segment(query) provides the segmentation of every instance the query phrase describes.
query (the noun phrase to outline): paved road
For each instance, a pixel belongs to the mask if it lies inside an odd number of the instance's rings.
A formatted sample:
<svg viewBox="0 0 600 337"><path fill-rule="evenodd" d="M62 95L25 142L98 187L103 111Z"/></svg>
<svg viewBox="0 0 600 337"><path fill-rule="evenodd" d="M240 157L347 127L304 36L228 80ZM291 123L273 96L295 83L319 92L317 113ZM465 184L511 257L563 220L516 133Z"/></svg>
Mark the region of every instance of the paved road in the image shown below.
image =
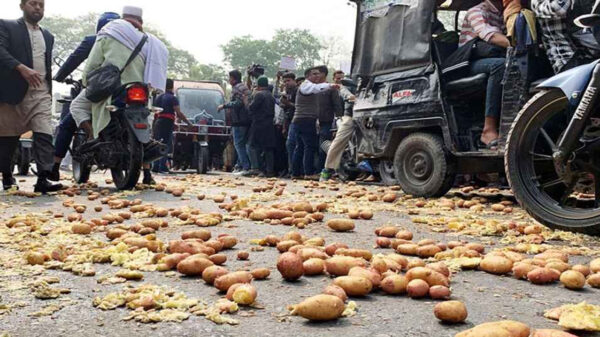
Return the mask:
<svg viewBox="0 0 600 337"><path fill-rule="evenodd" d="M537 328L558 328L555 322L543 318L543 311L560 305L585 301L600 305L600 291L588 287L583 291L568 291L559 285L535 286L525 281L518 281L509 276L500 277L477 271L464 271L452 276L452 298L465 302L469 312L467 323L459 325L445 325L438 323L432 313L435 302L430 300L412 300L405 296L395 297L376 292L364 298L355 298L358 308L355 316L327 323L311 323L299 317L287 317L287 306L319 293L332 280L327 276L305 277L293 283L283 281L275 268L278 252L272 247L260 252L251 252L249 261L236 261L237 250L251 250L249 240L272 234L280 236L289 231L291 227L260 224L245 220L234 220L209 229L214 235L226 233L236 236L240 242L233 250L225 252L229 258L225 266L230 270L264 267L273 270L269 280L253 282L258 291L258 304L265 309L243 309L232 317L239 320L240 325L217 325L201 317L193 316L181 323L144 324L121 320L130 312L126 309L103 311L92 307L93 298L123 289L124 284L100 285L96 280L102 275L116 272L121 268L95 263L96 277L80 277L64 271L45 270L39 275L23 275L24 266L23 252L17 252L10 243L12 232L1 223L0 259L3 267L0 279L2 304L12 305L12 310L0 316L0 332L5 331L11 336L286 336L449 336L483 322L506 319L519 320ZM333 233L322 224L312 224L300 232L308 237L321 236L328 242L343 242L355 248L373 249L374 253L390 253L391 250L374 249L374 229L383 224L394 224L412 230L416 240L430 238L444 242L455 240L496 243L503 237L484 237L436 232L428 225L413 223L407 209L415 209L408 203L394 207L377 202L371 204L363 202L363 207L375 208L375 218L369 221L357 221L356 231L351 233ZM251 186L264 186L264 181L249 179L238 180L243 186L218 186L233 178L229 175L212 175L181 182L181 176L158 177L159 182L186 187L188 200L181 200L163 192L145 191L130 195L128 199L141 198L146 202L167 208L191 207L207 212L220 210L212 200L199 201L195 196L201 192L208 196L223 192L244 198L252 195ZM128 282L136 286L143 283L169 286L191 297L213 302L222 297L215 288L207 285L200 279L180 277L158 272L145 272L143 282ZM31 199L15 196L1 196L0 219L6 219L16 214L47 211L71 213L61 205L66 196L50 196ZM59 287L71 289L71 293L54 300L35 299L29 290L18 288L41 276L56 276L60 278ZM277 202L306 199L332 201L338 192L325 189L306 189L303 183L288 182L286 192ZM165 242L179 237L182 232L196 228L192 226L170 226L158 232L158 238ZM49 316L33 317L28 316L51 304L63 303L66 298L72 300L69 305ZM84 218L98 217L92 210L99 201L88 201L85 194L75 197L76 202L88 205ZM599 239L585 238L576 245L590 246L598 254ZM514 214L487 216L502 222L521 216L517 209ZM108 177L96 174L92 178L102 187L109 187L104 180ZM588 263L591 257L574 257L570 263ZM32 177L20 182L23 190L31 187ZM337 198L339 205L352 205L352 201ZM93 237L106 241L104 233L92 233ZM369 185L368 191L376 192L383 187ZM461 219L470 215L456 211L456 216ZM440 216L454 217L454 213L443 212ZM425 210L417 216L430 216ZM563 242L551 242L559 245L570 244ZM532 221L525 217L518 221ZM336 216L328 213L326 219Z"/></svg>

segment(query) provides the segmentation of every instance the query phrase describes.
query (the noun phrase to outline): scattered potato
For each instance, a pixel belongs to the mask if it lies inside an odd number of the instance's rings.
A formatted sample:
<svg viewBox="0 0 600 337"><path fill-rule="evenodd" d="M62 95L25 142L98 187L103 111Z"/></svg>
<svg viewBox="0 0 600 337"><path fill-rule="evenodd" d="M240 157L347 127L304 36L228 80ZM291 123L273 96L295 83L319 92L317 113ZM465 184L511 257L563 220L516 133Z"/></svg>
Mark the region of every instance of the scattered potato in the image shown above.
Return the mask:
<svg viewBox="0 0 600 337"><path fill-rule="evenodd" d="M429 296L433 299L447 299L449 298L451 293L449 288L444 286L436 285L437 286L432 286L429 290Z"/></svg>
<svg viewBox="0 0 600 337"><path fill-rule="evenodd" d="M530 334L530 330L528 326L522 323L514 321L499 321L497 322L489 322L478 325L471 329L456 334L455 337L479 337L483 336L512 337L529 337Z"/></svg>
<svg viewBox="0 0 600 337"><path fill-rule="evenodd" d="M292 311L292 315L298 315L304 318L315 321L323 321L334 320L340 318L345 308L343 301L339 297L326 294L322 294L311 297L296 305Z"/></svg>
<svg viewBox="0 0 600 337"><path fill-rule="evenodd" d="M419 279L415 279L411 281L410 281L407 286L407 290L409 297L414 298L421 298L427 296L430 288L427 282L423 280Z"/></svg>
<svg viewBox="0 0 600 337"><path fill-rule="evenodd" d="M357 276L341 276L334 279L334 284L342 288L348 296L364 296L371 292L373 286L370 280L366 278Z"/></svg>
<svg viewBox="0 0 600 337"><path fill-rule="evenodd" d="M499 275L506 274L512 271L513 266L513 262L507 258L501 256L487 255L481 262L479 266L480 269L486 272Z"/></svg>
<svg viewBox="0 0 600 337"><path fill-rule="evenodd" d="M343 232L352 231L355 227L354 221L347 219L331 219L326 222L326 225L333 230L337 232Z"/></svg>
<svg viewBox="0 0 600 337"><path fill-rule="evenodd" d="M233 284L240 283L250 283L252 279L252 275L248 272L244 271L240 271L236 272L232 272L216 278L214 281L214 286L221 291L226 292Z"/></svg>
<svg viewBox="0 0 600 337"><path fill-rule="evenodd" d="M262 280L267 279L270 275L270 270L266 268L259 268L251 271L252 277L257 280Z"/></svg>
<svg viewBox="0 0 600 337"><path fill-rule="evenodd" d="M407 292L407 287L409 282L406 277L402 275L392 274L392 275L385 277L381 282L380 286L383 291L388 294L392 295L396 295L403 294Z"/></svg>
<svg viewBox="0 0 600 337"><path fill-rule="evenodd" d="M324 289L322 293L339 297L341 300L345 302L348 298L343 288L340 287L334 284L330 284Z"/></svg>
<svg viewBox="0 0 600 337"><path fill-rule="evenodd" d="M310 258L303 262L303 266L304 274L308 276L311 276L323 274L325 270L325 263L323 259L317 258Z"/></svg>
<svg viewBox="0 0 600 337"><path fill-rule="evenodd" d="M232 298L235 303L242 305L250 305L254 303L257 297L257 292L255 287L250 284L242 284L234 290Z"/></svg>
<svg viewBox="0 0 600 337"><path fill-rule="evenodd" d="M465 321L468 315L466 307L463 302L457 301L447 301L436 304L434 308L434 314L437 318L443 322L450 323L461 323Z"/></svg>
<svg viewBox="0 0 600 337"><path fill-rule="evenodd" d="M293 253L287 252L279 256L277 263L277 268L280 273L285 280L290 281L294 281L300 278L304 274L303 265L303 261L298 255Z"/></svg>
<svg viewBox="0 0 600 337"><path fill-rule="evenodd" d="M228 274L229 272L226 268L218 266L209 266L204 270L202 274L202 278L207 284L211 284L212 285L217 278L224 275Z"/></svg>
<svg viewBox="0 0 600 337"><path fill-rule="evenodd" d="M580 272L572 270L567 270L560 275L560 282L567 288L572 290L576 290L581 289L585 286L586 280L585 276Z"/></svg>

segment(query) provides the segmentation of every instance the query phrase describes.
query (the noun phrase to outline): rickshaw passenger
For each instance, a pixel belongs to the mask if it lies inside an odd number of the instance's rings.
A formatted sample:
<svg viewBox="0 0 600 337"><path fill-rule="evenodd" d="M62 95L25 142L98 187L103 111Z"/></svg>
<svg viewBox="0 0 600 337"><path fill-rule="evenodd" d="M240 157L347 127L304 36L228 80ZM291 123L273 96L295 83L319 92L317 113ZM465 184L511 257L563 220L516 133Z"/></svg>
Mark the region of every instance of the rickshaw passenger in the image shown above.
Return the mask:
<svg viewBox="0 0 600 337"><path fill-rule="evenodd" d="M469 9L462 25L459 43L459 48L475 39L481 39L476 45L475 57L470 64L470 76L483 73L488 74L488 81L486 93L485 123L480 141L491 149L498 145L498 127L501 110L502 90L502 83L505 60L502 51L511 44L503 32L504 28L502 13L502 0L485 0L478 5Z"/></svg>
<svg viewBox="0 0 600 337"><path fill-rule="evenodd" d="M593 5L594 0L579 0L575 2L571 0L532 0L532 8L542 29L542 40L547 53L555 73L557 73L588 63L596 57L590 49L580 45L577 40L571 33L575 33L578 29L572 22L572 17L576 17L583 14L588 14Z"/></svg>

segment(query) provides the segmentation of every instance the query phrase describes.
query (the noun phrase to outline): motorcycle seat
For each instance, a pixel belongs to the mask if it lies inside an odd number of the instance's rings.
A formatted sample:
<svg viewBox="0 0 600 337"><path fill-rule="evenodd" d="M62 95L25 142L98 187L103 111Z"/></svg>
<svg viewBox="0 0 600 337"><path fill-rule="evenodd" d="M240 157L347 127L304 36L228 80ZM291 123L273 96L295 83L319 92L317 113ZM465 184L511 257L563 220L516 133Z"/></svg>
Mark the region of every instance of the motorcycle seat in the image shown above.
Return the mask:
<svg viewBox="0 0 600 337"><path fill-rule="evenodd" d="M452 100L457 99L468 97L480 93L484 93L487 85L488 75L483 73L467 77L456 80L451 81L445 84L446 94L448 98Z"/></svg>

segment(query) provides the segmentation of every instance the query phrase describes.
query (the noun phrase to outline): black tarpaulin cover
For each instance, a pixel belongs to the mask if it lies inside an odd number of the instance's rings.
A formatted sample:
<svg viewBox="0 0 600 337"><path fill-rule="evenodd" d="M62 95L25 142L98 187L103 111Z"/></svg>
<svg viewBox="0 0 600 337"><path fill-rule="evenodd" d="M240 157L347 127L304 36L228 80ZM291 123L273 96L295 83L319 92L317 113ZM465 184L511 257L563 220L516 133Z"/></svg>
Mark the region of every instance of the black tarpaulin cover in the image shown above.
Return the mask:
<svg viewBox="0 0 600 337"><path fill-rule="evenodd" d="M430 47L432 23L436 0L373 0L364 2L358 1L358 7L357 30L353 57L352 72L353 76L368 77L410 69L427 65L431 63ZM387 2L389 7L383 10L378 10L379 15L373 15L372 7L374 2L379 4Z"/></svg>

